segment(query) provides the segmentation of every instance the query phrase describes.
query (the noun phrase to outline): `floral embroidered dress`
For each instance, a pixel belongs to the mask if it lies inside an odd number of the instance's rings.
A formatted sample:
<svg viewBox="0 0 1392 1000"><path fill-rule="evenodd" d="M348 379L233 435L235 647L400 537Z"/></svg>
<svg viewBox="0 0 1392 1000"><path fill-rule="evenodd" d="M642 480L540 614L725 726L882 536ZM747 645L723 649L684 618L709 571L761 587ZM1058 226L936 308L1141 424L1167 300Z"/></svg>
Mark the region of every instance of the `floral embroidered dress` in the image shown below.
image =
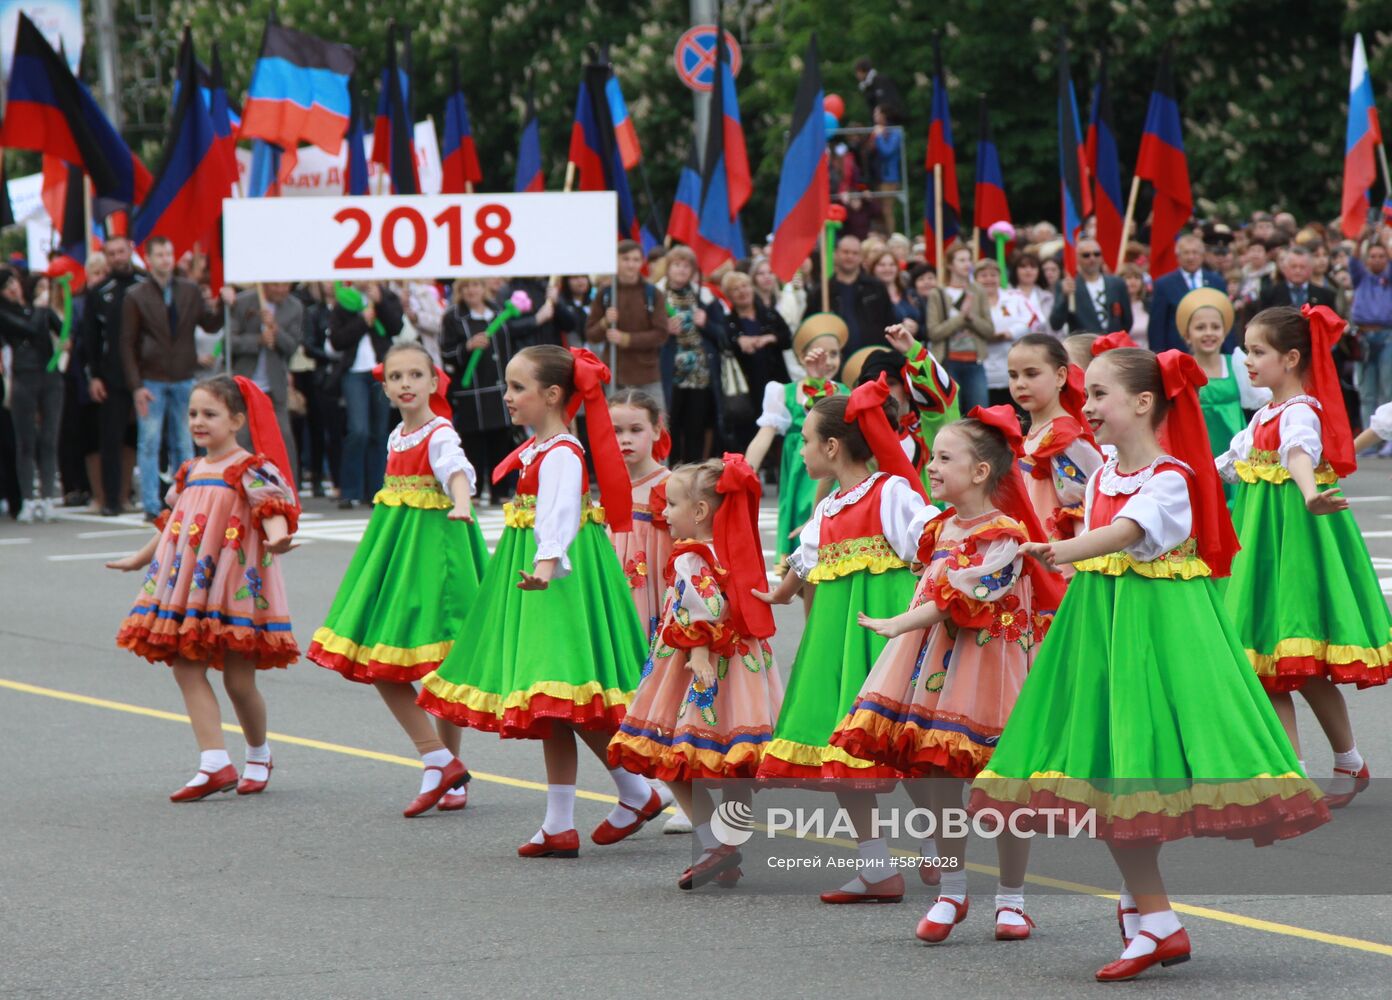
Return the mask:
<svg viewBox="0 0 1392 1000"><path fill-rule="evenodd" d="M446 486L455 473L464 472L474 493L477 477L449 420L438 416L407 435L399 425L389 437L384 485L374 498L374 510L323 626L315 632L307 658L356 682L414 682L439 666L451 649L475 596L487 562L487 547L477 523L450 520L447 513L454 506Z"/></svg>
<svg viewBox="0 0 1392 1000"><path fill-rule="evenodd" d="M755 777L783 701L783 686L768 640L740 635L731 627L724 575L710 544L683 540L675 548L665 576L670 580L665 596L660 629L655 633L639 686L609 750L609 763L649 777L670 781ZM692 649L709 648L717 679L709 689L697 681L689 663Z"/></svg>
<svg viewBox="0 0 1392 1000"><path fill-rule="evenodd" d="M873 617L888 617L902 612L912 598L916 581L910 569L926 522L940 514L902 478L877 471L849 490L833 493L821 501L800 536L800 547L789 557L789 570L817 586L808 621L793 665L782 712L759 773L760 779L848 779L873 784L898 777L895 768L851 755L830 743L833 731L851 707L887 640L857 624L857 611Z"/></svg>
<svg viewBox="0 0 1392 1000"><path fill-rule="evenodd" d="M292 534L298 517L293 492L269 459L238 449L216 463L197 458L183 463L165 500L171 507L156 523L162 534L136 601L117 634L116 643L155 663L180 658L221 669L227 653L243 655L261 669L284 667L298 659L299 651L292 629L277 557L264 550L263 520L277 515L286 516Z"/></svg>
<svg viewBox="0 0 1392 1000"><path fill-rule="evenodd" d="M1038 815L1019 817L1025 827L1047 828L1045 807L1080 820L1093 808L1097 836L1123 843L1154 843L1198 835L1251 840L1260 845L1306 832L1330 818L1316 786L1306 778L1271 705L1248 663L1193 535L1192 469L1164 454L1145 468L1123 475L1111 457L1089 482L1086 497L1087 530L1101 529L1124 517L1140 527L1144 535L1125 550L1081 561L988 764L974 781L971 808L1033 808Z"/></svg>
<svg viewBox="0 0 1392 1000"><path fill-rule="evenodd" d="M1081 426L1072 416L1061 416L1032 427L1024 442L1024 456L1018 461L1033 507L1049 538L1059 540L1075 537L1081 531L1085 488L1089 479L1103 464L1103 454L1083 431ZM1065 576L1072 576L1071 568L1065 571Z"/></svg>
<svg viewBox="0 0 1392 1000"><path fill-rule="evenodd" d="M1317 516L1307 511L1299 487L1291 480L1288 465L1291 449L1300 448L1309 456L1321 491L1338 485L1334 471L1323 459L1319 400L1302 394L1280 404L1265 405L1216 461L1225 481L1239 483L1232 515L1241 545L1225 593L1227 609L1237 627L1239 639L1264 687L1270 691L1295 691L1314 675L1363 687L1385 684L1392 675L1392 619L1364 540L1350 510Z"/></svg>
<svg viewBox="0 0 1392 1000"><path fill-rule="evenodd" d="M839 382L809 378L789 383L771 382L766 386L762 411L756 422L759 427L773 427L783 438L778 489L778 517L775 544L775 561L780 561L795 548L795 535L812 515L816 503L817 482L808 476L801 455L803 443L802 430L807 415L818 399L835 395L846 395L850 390Z"/></svg>
<svg viewBox="0 0 1392 1000"><path fill-rule="evenodd" d="M452 650L440 667L423 679L419 703L430 712L456 724L497 733L504 738L542 738L551 734L553 722L614 733L638 683L644 652L643 632L625 578L603 526L604 509L589 502L583 450L577 438L563 433L531 445L520 453L522 468L514 501L504 506L506 526ZM519 590L519 571L532 572L538 561L557 559L555 575L545 590Z"/></svg>
<svg viewBox="0 0 1392 1000"><path fill-rule="evenodd" d="M954 515L929 522L919 549L919 560L927 566L910 607L932 603L949 614L947 621L891 639L830 742L853 756L886 764L911 777L931 776L939 769L959 778L973 778L989 761L1054 612L1035 609L1031 579L1022 573L1020 546L1029 539L1022 524L994 509L968 520Z"/></svg>
<svg viewBox="0 0 1392 1000"><path fill-rule="evenodd" d="M672 541L663 514L666 504L665 484L671 472L667 467L661 467L633 482L632 531L609 533L629 585L635 607L649 641L658 628L666 587L662 572L672 551Z"/></svg>

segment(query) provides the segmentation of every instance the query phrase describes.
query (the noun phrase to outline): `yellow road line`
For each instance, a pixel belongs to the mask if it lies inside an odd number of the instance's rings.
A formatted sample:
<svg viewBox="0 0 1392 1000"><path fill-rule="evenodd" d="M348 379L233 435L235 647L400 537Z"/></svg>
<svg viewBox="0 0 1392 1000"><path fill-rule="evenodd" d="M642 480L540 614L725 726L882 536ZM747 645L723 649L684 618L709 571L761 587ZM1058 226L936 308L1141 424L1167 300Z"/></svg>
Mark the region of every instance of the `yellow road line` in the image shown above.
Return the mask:
<svg viewBox="0 0 1392 1000"><path fill-rule="evenodd" d="M1264 932L1282 935L1385 956L1392 956L1392 945L1251 917L1214 908L1175 902L1172 909L1183 914ZM181 714L0 678L0 688L43 697L177 723L189 723L188 717ZM277 742L390 764L420 768L419 759L270 731L268 738ZM1099 887L1037 875L1027 875L1026 882L1078 894L1114 900L1118 898L1115 893ZM501 775L472 771L474 779L521 789L545 792L546 784ZM618 801L614 796L577 789L577 797L610 804ZM853 850L854 842L840 838L808 838ZM966 868L983 874L998 875L998 870L992 866L969 863ZM241 734L240 726L224 723L222 729ZM895 851L901 856L913 856L910 852Z"/></svg>

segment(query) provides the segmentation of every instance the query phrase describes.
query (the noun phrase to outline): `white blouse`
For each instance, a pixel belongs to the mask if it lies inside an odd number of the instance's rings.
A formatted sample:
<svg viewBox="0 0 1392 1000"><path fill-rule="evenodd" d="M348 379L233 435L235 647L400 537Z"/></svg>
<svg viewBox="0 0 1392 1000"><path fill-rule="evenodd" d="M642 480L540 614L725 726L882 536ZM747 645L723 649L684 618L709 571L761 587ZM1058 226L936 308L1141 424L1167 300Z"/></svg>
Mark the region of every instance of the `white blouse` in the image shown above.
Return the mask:
<svg viewBox="0 0 1392 1000"><path fill-rule="evenodd" d="M881 477L888 479L880 493L880 531L901 560L909 564L916 560L919 542L925 526L943 513L939 508L926 502L905 478L877 471L847 492L835 492L819 502L811 518L800 533L798 548L788 557L789 567L804 580L817 564L822 520L862 500Z"/></svg>
<svg viewBox="0 0 1392 1000"><path fill-rule="evenodd" d="M1143 538L1122 550L1140 562L1150 562L1176 548L1189 538L1192 530L1192 509L1187 481L1181 473L1172 469L1156 471L1160 463L1173 463L1189 470L1189 466L1168 455L1161 455L1145 468L1130 474L1119 473L1115 456L1109 457L1103 466L1088 482L1084 524L1090 524L1092 507L1098 492L1108 496L1128 496L1125 506L1115 517L1132 520L1143 530Z"/></svg>
<svg viewBox="0 0 1392 1000"><path fill-rule="evenodd" d="M1392 440L1392 401L1378 407L1371 416L1370 427L1378 437L1385 441Z"/></svg>
<svg viewBox="0 0 1392 1000"><path fill-rule="evenodd" d="M762 411L756 422L758 427L773 427L780 436L785 436L791 428L792 420L786 404L786 383L769 382L765 388Z"/></svg>
<svg viewBox="0 0 1392 1000"><path fill-rule="evenodd" d="M438 415L426 424L409 434L403 434L404 424L398 425L389 436L388 446L391 451L406 452L416 447L429 435L427 450L432 473L443 489L448 493L450 480L457 472L464 472L468 481L470 495L477 495L477 478L475 470L462 449L461 440L449 420Z"/></svg>
<svg viewBox="0 0 1392 1000"><path fill-rule="evenodd" d="M582 492L584 469L581 459L570 448L554 448L560 441L580 442L569 434L560 434L525 449L520 457L524 467L539 459L541 463L538 473L538 489L536 501L534 533L537 547L534 564L547 559L558 560L553 579L560 579L572 572L567 550L579 533L585 496Z"/></svg>
<svg viewBox="0 0 1392 1000"><path fill-rule="evenodd" d="M1301 394L1279 404L1267 404L1257 412L1247 426L1234 437L1227 451L1214 460L1220 475L1227 482L1237 482L1236 461L1247 459L1252 448L1256 428L1279 418L1279 436L1278 463L1288 469L1290 452L1298 448L1309 456L1313 466L1319 467L1323 456L1319 410L1322 405L1314 397Z"/></svg>

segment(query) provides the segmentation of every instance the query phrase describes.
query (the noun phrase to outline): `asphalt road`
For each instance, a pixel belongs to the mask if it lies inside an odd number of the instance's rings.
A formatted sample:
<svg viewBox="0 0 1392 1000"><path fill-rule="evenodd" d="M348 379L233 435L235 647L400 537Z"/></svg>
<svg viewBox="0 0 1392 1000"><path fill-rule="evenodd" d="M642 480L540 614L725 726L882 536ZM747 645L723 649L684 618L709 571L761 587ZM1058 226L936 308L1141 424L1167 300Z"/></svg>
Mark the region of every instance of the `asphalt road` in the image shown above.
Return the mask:
<svg viewBox="0 0 1392 1000"><path fill-rule="evenodd" d="M198 757L169 672L116 649L111 641L140 579L101 569L103 560L138 547L145 530L134 517L112 520L73 515L56 525L0 526L0 997L107 998L370 998L406 996L585 997L746 994L759 997L944 995L1061 998L1104 990L1091 973L1118 954L1112 904L1078 885L1064 892L1030 885L1027 908L1040 927L1030 942L1006 944L991 939L992 849L972 843L974 910L945 946L926 948L912 934L932 892L911 876L903 905L830 908L806 893L765 891L754 876L735 891L678 892L674 878L691 861L688 838L661 835L656 824L619 846L599 849L582 838L609 810L611 783L593 759L582 760L577 821L583 844L579 861L522 861L514 849L536 829L545 806L540 748L466 731L463 753L475 776L468 810L407 821L399 813L418 785L412 749L372 692L306 662L264 678L277 768L264 796L174 807L165 797L191 774ZM1195 960L1121 988L1152 997L1385 997L1392 966L1392 865L1386 859L1384 826L1351 850L1319 833L1260 851L1270 868L1270 894L1179 896ZM309 501L301 548L283 563L302 648L326 611L366 517L341 515L325 501ZM1372 461L1346 485L1387 589L1392 591L1392 462ZM1359 742L1376 775L1392 769L1391 690L1378 689L1349 696ZM1319 861L1346 873L1335 896L1295 894L1285 878ZM781 608L775 650L785 672L800 634L801 611ZM1328 774L1331 756L1306 712L1307 758L1313 775ZM1348 811L1378 809L1388 794L1377 785ZM1031 877L1071 880L1042 860ZM491 542L501 528L500 511L482 518ZM242 741L233 733L228 746L240 765ZM848 876L828 873L825 888Z"/></svg>

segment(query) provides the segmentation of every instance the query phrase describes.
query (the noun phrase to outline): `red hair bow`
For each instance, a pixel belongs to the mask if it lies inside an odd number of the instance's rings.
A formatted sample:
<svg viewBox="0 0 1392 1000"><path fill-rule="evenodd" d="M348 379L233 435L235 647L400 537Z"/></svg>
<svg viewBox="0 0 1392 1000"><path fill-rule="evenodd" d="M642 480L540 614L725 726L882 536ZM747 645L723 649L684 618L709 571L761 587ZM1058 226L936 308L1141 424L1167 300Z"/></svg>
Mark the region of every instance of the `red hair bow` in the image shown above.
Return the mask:
<svg viewBox="0 0 1392 1000"><path fill-rule="evenodd" d="M724 468L715 488L724 498L714 517L714 538L717 557L728 574L730 585L728 592L733 626L740 635L762 638L774 635L775 628L771 607L753 596L752 591L767 587L767 573L758 526L759 504L762 492L758 476L739 453L724 453Z"/></svg>
<svg viewBox="0 0 1392 1000"><path fill-rule="evenodd" d="M1302 309L1302 315L1309 324L1311 340L1311 360L1306 380L1311 393L1319 400L1323 457L1340 477L1350 475L1356 468L1352 434L1332 353L1348 325L1327 306L1312 306L1307 303Z"/></svg>
<svg viewBox="0 0 1392 1000"><path fill-rule="evenodd" d="M289 459L273 404L266 394L249 379L243 376L235 376L234 380L238 386L246 408L253 453L265 456L276 468L294 498L295 516L288 519L290 534L296 530L298 514L301 508L295 483L295 470Z"/></svg>
<svg viewBox="0 0 1392 1000"><path fill-rule="evenodd" d="M1131 337L1127 331L1120 331L1097 337L1099 338L1091 345L1091 354L1096 357L1107 351L1120 348L1138 348L1139 346Z"/></svg>

